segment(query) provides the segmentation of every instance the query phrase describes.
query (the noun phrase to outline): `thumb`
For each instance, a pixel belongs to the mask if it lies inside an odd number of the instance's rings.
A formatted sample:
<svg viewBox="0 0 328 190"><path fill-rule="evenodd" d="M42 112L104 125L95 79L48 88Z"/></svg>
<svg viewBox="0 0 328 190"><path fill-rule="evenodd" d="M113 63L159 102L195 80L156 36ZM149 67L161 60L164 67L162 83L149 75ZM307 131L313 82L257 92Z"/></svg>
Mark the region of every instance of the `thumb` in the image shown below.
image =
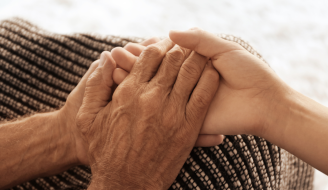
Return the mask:
<svg viewBox="0 0 328 190"><path fill-rule="evenodd" d="M89 77L86 83L82 107L82 109L92 114L96 114L111 101L114 86L114 82L112 78L113 72L116 66L115 62L112 57L110 53L105 51L101 54L98 66L94 71Z"/></svg>
<svg viewBox="0 0 328 190"><path fill-rule="evenodd" d="M202 55L208 57L212 59L216 59L216 57L223 53L228 52L234 50L244 50L244 48L233 42L228 41L221 38L213 34L197 28L195 28L190 30L184 31L171 30L169 34L170 39L175 43L183 47L193 50Z"/></svg>

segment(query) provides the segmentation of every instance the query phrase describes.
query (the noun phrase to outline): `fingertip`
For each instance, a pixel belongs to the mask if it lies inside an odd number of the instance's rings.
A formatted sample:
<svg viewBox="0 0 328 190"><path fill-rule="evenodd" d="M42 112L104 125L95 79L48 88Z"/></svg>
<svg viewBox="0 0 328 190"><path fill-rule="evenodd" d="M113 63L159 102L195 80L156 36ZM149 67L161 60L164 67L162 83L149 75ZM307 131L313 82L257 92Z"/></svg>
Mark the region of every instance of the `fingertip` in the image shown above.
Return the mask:
<svg viewBox="0 0 328 190"><path fill-rule="evenodd" d="M218 145L223 143L224 139L225 139L225 135L221 135L218 137L218 141L216 142L220 143Z"/></svg>
<svg viewBox="0 0 328 190"><path fill-rule="evenodd" d="M200 37L199 34L200 29L196 28L194 28L192 29L183 31L177 30L171 30L169 34L170 39L176 44L189 49L195 50L197 49L195 49L199 42Z"/></svg>
<svg viewBox="0 0 328 190"><path fill-rule="evenodd" d="M140 44L133 43L129 43L123 48L126 50L131 53L135 56L139 56L141 53L145 48L146 47Z"/></svg>
<svg viewBox="0 0 328 190"><path fill-rule="evenodd" d="M113 78L114 82L118 85L127 77L128 73L124 70L120 68L116 68L113 72Z"/></svg>
<svg viewBox="0 0 328 190"><path fill-rule="evenodd" d="M221 38L216 35L201 29L197 28L192 28L192 29L184 31L172 30L169 34L170 39L175 43L181 46L186 48L191 49L204 56L209 57L214 57L219 55L222 53L228 52L234 50L244 50L241 46L236 43L225 40Z"/></svg>
<svg viewBox="0 0 328 190"><path fill-rule="evenodd" d="M114 48L111 53L113 59L116 63L118 67L120 67L129 72L132 68L134 64L137 59L137 57L125 49L121 47L116 47L118 48Z"/></svg>
<svg viewBox="0 0 328 190"><path fill-rule="evenodd" d="M170 30L169 33L169 38L174 42L177 44L176 41L178 41L179 34L182 32L179 30Z"/></svg>
<svg viewBox="0 0 328 190"><path fill-rule="evenodd" d="M116 47L111 50L111 54L114 59L115 61L116 59L116 58L120 56L122 51L123 51L123 48L121 47Z"/></svg>

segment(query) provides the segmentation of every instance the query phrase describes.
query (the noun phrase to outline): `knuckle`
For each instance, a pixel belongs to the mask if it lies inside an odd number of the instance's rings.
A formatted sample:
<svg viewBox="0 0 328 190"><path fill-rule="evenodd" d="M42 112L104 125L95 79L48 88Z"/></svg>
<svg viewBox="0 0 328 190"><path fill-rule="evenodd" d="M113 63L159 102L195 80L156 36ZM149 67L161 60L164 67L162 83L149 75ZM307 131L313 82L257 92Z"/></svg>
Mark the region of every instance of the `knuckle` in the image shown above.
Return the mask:
<svg viewBox="0 0 328 190"><path fill-rule="evenodd" d="M203 32L203 30L197 27L192 28L189 30L192 30L198 33L198 34L202 34Z"/></svg>
<svg viewBox="0 0 328 190"><path fill-rule="evenodd" d="M195 98L196 106L202 108L206 106L207 105L207 101L205 100L203 96L199 95L196 95Z"/></svg>
<svg viewBox="0 0 328 190"><path fill-rule="evenodd" d="M182 72L181 74L187 79L195 79L199 77L199 72L200 74L199 68L194 64L183 64L181 68Z"/></svg>
<svg viewBox="0 0 328 190"><path fill-rule="evenodd" d="M131 86L125 83L121 83L114 92L112 96L112 100L119 104L120 105L124 104L124 102L125 102L127 98L132 97L133 91L132 93L133 89L130 87Z"/></svg>
<svg viewBox="0 0 328 190"><path fill-rule="evenodd" d="M211 99L211 95L208 91L203 88L199 89L197 90L199 90L197 94L196 92L194 99L195 99L195 101L197 107L202 108L207 107L209 104Z"/></svg>
<svg viewBox="0 0 328 190"><path fill-rule="evenodd" d="M160 47L159 47L155 45L150 45L149 47L148 45L144 51L144 55L148 57L154 58L161 57L163 53L163 52Z"/></svg>
<svg viewBox="0 0 328 190"><path fill-rule="evenodd" d="M180 62L183 61L183 60L185 56L184 52L180 49L174 49L174 50L167 53L166 58L167 56L167 61L170 63L174 65L175 64Z"/></svg>

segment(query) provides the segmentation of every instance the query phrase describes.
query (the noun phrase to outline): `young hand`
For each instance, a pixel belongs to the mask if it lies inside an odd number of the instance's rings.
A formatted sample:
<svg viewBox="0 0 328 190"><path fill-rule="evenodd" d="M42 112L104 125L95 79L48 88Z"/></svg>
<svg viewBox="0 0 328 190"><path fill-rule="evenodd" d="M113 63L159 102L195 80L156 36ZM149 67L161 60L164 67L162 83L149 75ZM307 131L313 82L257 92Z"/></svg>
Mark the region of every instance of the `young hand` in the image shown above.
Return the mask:
<svg viewBox="0 0 328 190"><path fill-rule="evenodd" d="M262 136L266 133L270 123L270 119L276 119L277 114L275 109L289 91L290 89L276 74L268 65L250 53L239 44L222 39L215 35L199 29L194 29L186 31L170 31L170 37L173 42L183 47L191 49L211 59L214 66L220 74L221 79L218 90L212 103L202 129L202 133L218 133L230 135L241 134L252 134Z"/></svg>

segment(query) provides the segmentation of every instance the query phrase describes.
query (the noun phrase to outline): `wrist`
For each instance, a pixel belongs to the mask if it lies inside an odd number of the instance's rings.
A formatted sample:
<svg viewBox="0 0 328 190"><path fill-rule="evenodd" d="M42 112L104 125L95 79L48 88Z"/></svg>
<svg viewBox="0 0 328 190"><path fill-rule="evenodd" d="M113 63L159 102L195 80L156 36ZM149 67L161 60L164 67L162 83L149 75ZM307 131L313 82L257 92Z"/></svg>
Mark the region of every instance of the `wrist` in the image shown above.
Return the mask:
<svg viewBox="0 0 328 190"><path fill-rule="evenodd" d="M109 161L102 161L97 163L91 164L92 179L88 190L119 189L132 189L153 190L157 190L168 189L164 187L164 183L160 181L154 181L151 176L147 176L143 173L139 174L135 173L136 172L128 171L123 173L117 168L110 168L106 167Z"/></svg>
<svg viewBox="0 0 328 190"><path fill-rule="evenodd" d="M58 110L53 112L52 111L51 115L53 123L52 127L54 132L53 139L55 140L54 145L55 143L56 150L54 150L54 154L56 155L56 159L58 159L54 162L60 163L60 166L65 170L69 168L80 164L76 158L74 144L73 140L72 135L68 127L69 121L64 119L66 118L62 116L61 110Z"/></svg>
<svg viewBox="0 0 328 190"><path fill-rule="evenodd" d="M317 116L314 110L318 110L321 105L309 98L303 95L292 88L288 87L280 97L279 99L275 99L274 103L267 117L267 120L265 128L262 132L261 137L262 137L279 146L287 148L286 145L288 146L291 136L297 128L301 125L306 125L307 119L313 118L317 117Z"/></svg>
<svg viewBox="0 0 328 190"><path fill-rule="evenodd" d="M66 147L66 152L68 160L66 161L71 165L81 165L83 164L78 157L77 152L76 131L74 131L75 123L75 116L72 116L68 109L64 106L64 107L54 113L54 118L56 118L56 123L58 130L61 135L61 141L57 142L59 143L58 147L62 146Z"/></svg>
<svg viewBox="0 0 328 190"><path fill-rule="evenodd" d="M285 84L274 93L272 93L274 97L271 97L270 104L265 106L268 108L264 115L265 118L263 126L260 131L256 135L264 138L270 141L270 142L281 141L285 138L283 132L286 126L288 125L289 121L293 119L293 110L299 109L298 102L300 95L299 93Z"/></svg>
<svg viewBox="0 0 328 190"><path fill-rule="evenodd" d="M12 122L6 123L0 126L1 131L0 135L1 144L0 149L3 154L0 154L0 159L4 164L0 165L0 170L5 172L0 176L0 187L9 187L22 182L40 177L53 175L64 171L74 165L71 158L69 156L70 149L67 145L65 134L58 125L57 112L50 112L48 113L44 113L38 114Z"/></svg>
<svg viewBox="0 0 328 190"><path fill-rule="evenodd" d="M93 179L90 184L88 188L88 190L108 190L113 189L118 190L122 189L127 190L129 189L134 190L138 189L143 190L160 190L165 189L157 185L148 185L148 186L144 184L140 185L138 185L134 183L130 183L124 182L124 184L120 184L119 182L115 182L111 180L108 180L108 178L104 177L103 176L103 180L99 180ZM105 181L106 179L106 182L103 181Z"/></svg>

